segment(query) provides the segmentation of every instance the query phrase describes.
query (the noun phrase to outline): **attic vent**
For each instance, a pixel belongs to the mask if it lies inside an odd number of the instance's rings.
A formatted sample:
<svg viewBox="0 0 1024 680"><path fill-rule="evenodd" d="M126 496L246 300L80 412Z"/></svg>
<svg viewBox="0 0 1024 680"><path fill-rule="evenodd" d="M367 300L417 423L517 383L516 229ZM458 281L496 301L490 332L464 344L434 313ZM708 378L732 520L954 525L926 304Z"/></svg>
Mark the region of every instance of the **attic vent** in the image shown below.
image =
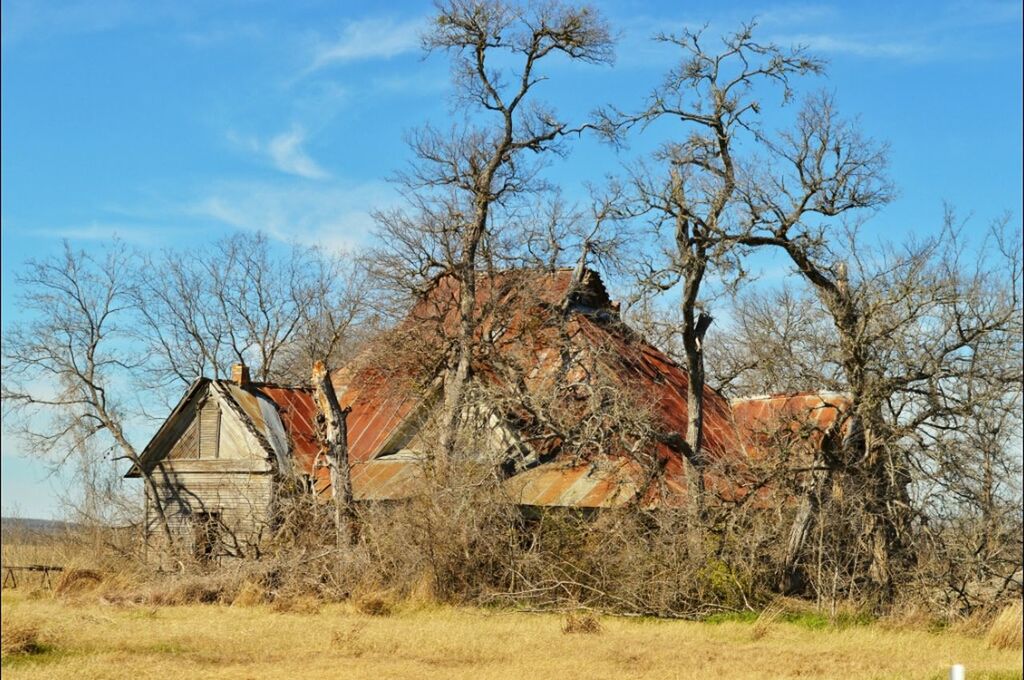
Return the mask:
<svg viewBox="0 0 1024 680"><path fill-rule="evenodd" d="M219 406L212 400L208 400L201 408L198 421L199 427L199 459L211 459L218 458L220 421L221 416Z"/></svg>

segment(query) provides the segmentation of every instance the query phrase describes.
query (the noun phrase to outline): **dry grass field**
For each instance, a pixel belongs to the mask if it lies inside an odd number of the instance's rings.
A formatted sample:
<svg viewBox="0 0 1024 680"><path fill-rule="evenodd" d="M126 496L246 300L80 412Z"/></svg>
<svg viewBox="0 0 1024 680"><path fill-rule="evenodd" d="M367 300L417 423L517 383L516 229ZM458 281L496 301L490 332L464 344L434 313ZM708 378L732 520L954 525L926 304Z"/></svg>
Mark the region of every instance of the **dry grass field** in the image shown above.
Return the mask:
<svg viewBox="0 0 1024 680"><path fill-rule="evenodd" d="M385 616L363 613L349 605L322 605L300 602L285 612L268 606L208 605L163 606L103 604L94 597L63 600L37 590L18 589L3 591L3 678L34 678L288 678L299 677L394 678L799 678L945 678L952 662L966 665L969 678L1021 678L1021 652L991 650L983 639L946 631L892 630L876 624L831 628L780 622L729 621L705 623L604 618L599 623L574 627L589 632L565 632L567 620L556 614L531 614L460 608L399 606Z"/></svg>

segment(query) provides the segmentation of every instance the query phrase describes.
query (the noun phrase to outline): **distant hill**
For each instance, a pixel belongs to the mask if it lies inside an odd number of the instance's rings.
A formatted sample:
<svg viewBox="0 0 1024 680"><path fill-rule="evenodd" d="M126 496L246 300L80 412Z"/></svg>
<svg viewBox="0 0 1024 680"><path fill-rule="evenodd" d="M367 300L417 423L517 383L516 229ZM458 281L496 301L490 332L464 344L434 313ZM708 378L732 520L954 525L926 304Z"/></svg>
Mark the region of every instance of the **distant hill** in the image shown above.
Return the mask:
<svg viewBox="0 0 1024 680"><path fill-rule="evenodd" d="M23 533L52 534L67 531L78 527L75 523L57 520L11 517L1 517L0 522L0 532L6 535L8 532Z"/></svg>

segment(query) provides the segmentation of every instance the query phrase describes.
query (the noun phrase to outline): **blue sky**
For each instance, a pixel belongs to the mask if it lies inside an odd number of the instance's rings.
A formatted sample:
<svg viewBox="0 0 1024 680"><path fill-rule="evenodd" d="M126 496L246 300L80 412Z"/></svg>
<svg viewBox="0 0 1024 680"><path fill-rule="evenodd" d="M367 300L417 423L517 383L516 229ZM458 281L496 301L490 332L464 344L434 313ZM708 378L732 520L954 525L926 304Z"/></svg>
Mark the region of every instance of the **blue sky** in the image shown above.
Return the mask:
<svg viewBox="0 0 1024 680"><path fill-rule="evenodd" d="M423 59L416 36L431 8L425 3L300 2L31 2L2 0L2 307L5 326L18 316L15 274L22 261L57 250L63 237L88 248L116 235L143 248L203 242L236 229L262 229L277 239L355 248L372 240L370 211L398 200L386 178L408 160L402 134L426 120L443 123L449 112L447 63L441 54ZM542 94L568 118L580 117L599 104L635 105L673 62L674 52L650 43L652 33L708 23L711 34L731 29L740 21L758 15L762 36L783 43L801 42L829 61L829 75L806 86L833 90L844 113L858 116L867 134L891 144L891 172L901 194L872 224L879 234L925 233L939 226L944 200L973 215L978 226L1008 209L1019 224L1022 207L1022 43L1020 2L950 2L776 3L766 2L597 2L620 38L614 68L555 64ZM3 439L2 508L49 517L56 509L52 485L7 436ZM570 197L655 141L642 138L622 155L587 139L550 170Z"/></svg>

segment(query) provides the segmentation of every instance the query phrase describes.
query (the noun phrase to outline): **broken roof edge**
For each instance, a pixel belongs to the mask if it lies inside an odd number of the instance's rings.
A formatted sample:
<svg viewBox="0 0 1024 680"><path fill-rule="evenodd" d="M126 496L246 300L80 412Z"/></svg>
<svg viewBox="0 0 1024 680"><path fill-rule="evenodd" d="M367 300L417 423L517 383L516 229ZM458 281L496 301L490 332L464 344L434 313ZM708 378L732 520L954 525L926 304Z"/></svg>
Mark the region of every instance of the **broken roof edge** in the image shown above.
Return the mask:
<svg viewBox="0 0 1024 680"><path fill-rule="evenodd" d="M225 404L240 420L248 433L252 435L273 464L279 465L278 455L272 444L263 433L256 428L250 416L231 394L229 387L234 386L244 389L264 387L305 391L310 388L277 386L271 383L249 383L243 388L230 379L217 379L198 377L191 383L177 404L171 411L143 449L138 455L138 463L134 462L122 478L131 479L142 477L139 464L148 465L154 447L196 396L202 387L209 387L220 403ZM269 401L277 413L280 408L271 398L261 392L253 396Z"/></svg>
<svg viewBox="0 0 1024 680"><path fill-rule="evenodd" d="M263 382L255 381L246 382L246 387L250 387L258 389L275 389L292 390L312 392L314 388L310 385L294 384L283 384L270 381ZM214 382L237 384L233 380L227 379L213 379Z"/></svg>
<svg viewBox="0 0 1024 680"><path fill-rule="evenodd" d="M852 394L848 392L829 390L820 390L818 391L805 391L783 392L768 394L745 395L728 398L730 405L738 403L747 403L757 401L767 401L783 399L792 399L810 397L818 397L824 401L831 400L844 400L848 401L852 400Z"/></svg>
<svg viewBox="0 0 1024 680"><path fill-rule="evenodd" d="M598 270L585 266L580 274L576 266L559 266L557 267L510 267L490 270L484 269L476 269L477 281L495 281L502 277L523 276L533 275L535 279L569 275L570 278L556 303L564 303L568 298L584 289L593 287L595 293L599 294L603 307L616 308L616 303L612 301L608 290ZM458 276L449 268L429 280L422 290L413 295L420 302L427 300L440 289L443 281L452 280L459 284Z"/></svg>
<svg viewBox="0 0 1024 680"><path fill-rule="evenodd" d="M212 380L204 377L197 377L188 387L180 399L142 450L137 456L138 462L133 461L129 469L121 478L138 478L142 475L137 465L145 463L155 444L170 427L173 422L195 395L199 388L208 383Z"/></svg>
<svg viewBox="0 0 1024 680"><path fill-rule="evenodd" d="M214 380L211 384L222 401L226 402L243 424L248 432L253 435L264 451L268 458L275 466L279 465L278 454L273 445L264 433L259 430L252 422L252 417L232 395L228 386L234 386L244 390L248 385L243 387L230 380ZM272 404L275 413L280 417L278 404L267 396L261 394L261 396ZM291 446L289 441L289 451Z"/></svg>

